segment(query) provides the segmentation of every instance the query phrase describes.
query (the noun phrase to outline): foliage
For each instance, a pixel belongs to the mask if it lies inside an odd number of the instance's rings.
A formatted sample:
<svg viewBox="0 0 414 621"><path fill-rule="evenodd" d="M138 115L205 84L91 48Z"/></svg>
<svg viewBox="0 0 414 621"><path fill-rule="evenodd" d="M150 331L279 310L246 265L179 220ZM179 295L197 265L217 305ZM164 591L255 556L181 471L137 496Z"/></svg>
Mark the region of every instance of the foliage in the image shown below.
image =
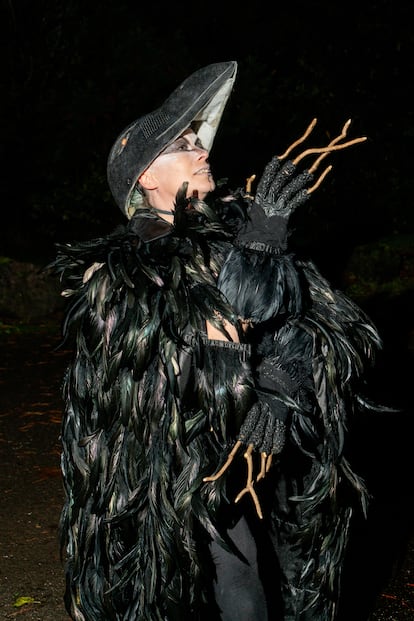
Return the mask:
<svg viewBox="0 0 414 621"><path fill-rule="evenodd" d="M350 258L345 275L346 290L349 295L359 301L374 297L379 295L393 298L409 292L414 293L414 238L411 234L404 236L395 236L382 239L376 242L355 248Z"/></svg>

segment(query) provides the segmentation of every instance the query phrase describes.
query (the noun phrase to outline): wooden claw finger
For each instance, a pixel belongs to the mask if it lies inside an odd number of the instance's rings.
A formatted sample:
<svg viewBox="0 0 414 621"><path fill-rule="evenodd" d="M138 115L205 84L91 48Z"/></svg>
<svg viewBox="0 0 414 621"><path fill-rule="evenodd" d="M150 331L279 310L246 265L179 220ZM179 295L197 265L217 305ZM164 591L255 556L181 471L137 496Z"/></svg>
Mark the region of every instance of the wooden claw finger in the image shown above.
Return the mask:
<svg viewBox="0 0 414 621"><path fill-rule="evenodd" d="M347 132L351 123L351 119L348 119L345 123L340 134L330 142L328 146L330 146L338 143L340 140L345 138L347 134Z"/></svg>
<svg viewBox="0 0 414 621"><path fill-rule="evenodd" d="M332 169L332 165L330 165L324 170L318 179L312 187L307 190L307 193L310 194L316 190L322 183L327 175L331 170Z"/></svg>
<svg viewBox="0 0 414 621"><path fill-rule="evenodd" d="M246 486L238 495L235 500L236 504L246 493L249 493L251 496L253 500L257 514L260 519L263 519L263 515L259 499L253 487L253 484L249 485L246 485Z"/></svg>
<svg viewBox="0 0 414 621"><path fill-rule="evenodd" d="M254 179L255 181L256 175L254 174L252 175L246 179L246 192L245 197L248 198L254 198L251 193L252 186Z"/></svg>
<svg viewBox="0 0 414 621"><path fill-rule="evenodd" d="M342 130L341 135L341 137L346 137L347 132L349 127L351 124L351 119L348 119L345 123Z"/></svg>
<svg viewBox="0 0 414 621"><path fill-rule="evenodd" d="M261 465L259 473L257 477L256 478L256 482L257 482L264 478L267 471L266 465L267 455L265 452L261 452Z"/></svg>
<svg viewBox="0 0 414 621"><path fill-rule="evenodd" d="M333 146L346 137L349 127L351 123L351 119L348 119L344 125L340 134L333 139L328 145L329 148ZM309 169L309 172L312 174L318 167L320 163L331 151L330 150L321 154L314 163Z"/></svg>
<svg viewBox="0 0 414 621"><path fill-rule="evenodd" d="M271 467L273 459L273 455L271 454L270 453L267 457L266 464L266 473L268 473Z"/></svg>
<svg viewBox="0 0 414 621"><path fill-rule="evenodd" d="M306 140L306 139L310 134L313 130L317 122L317 118L314 118L302 136L289 146L285 152L282 155L278 156L278 159L283 159L287 158L294 148Z"/></svg>
<svg viewBox="0 0 414 621"><path fill-rule="evenodd" d="M214 475L203 478L203 482L212 482L218 480L224 473L228 468L232 462L238 450L242 444L242 443L239 439L231 451L225 463L219 471Z"/></svg>
<svg viewBox="0 0 414 621"><path fill-rule="evenodd" d="M252 482L253 472L253 460L252 458L253 444L249 444L247 449L245 453L244 454L244 458L245 458L247 462L248 474L248 482Z"/></svg>
<svg viewBox="0 0 414 621"><path fill-rule="evenodd" d="M244 456L245 460L246 458L248 471L247 476L247 483L246 485L237 496L235 500L236 504L247 492L251 495L255 506L258 517L261 519L263 518L263 514L261 508L260 502L256 493L253 486L253 462L252 458L253 444L250 444L245 452Z"/></svg>
<svg viewBox="0 0 414 621"><path fill-rule="evenodd" d="M322 160L329 155L330 151L325 151L327 152L322 153L315 161L313 165L308 169L310 174L313 174L317 169Z"/></svg>
<svg viewBox="0 0 414 621"><path fill-rule="evenodd" d="M305 157L312 154L320 153L320 155L309 170L312 174L318 167L320 163L327 155L333 151L347 147L357 143L365 141L366 137L357 138L341 144L337 143L346 138L349 127L351 123L351 119L348 119L343 126L340 134L331 140L326 147L316 148L311 148L304 151L293 160L293 164L296 165ZM309 136L316 124L317 120L315 117L301 137L289 146L287 150L281 155L277 157L281 160L284 159L300 144Z"/></svg>
<svg viewBox="0 0 414 621"><path fill-rule="evenodd" d="M355 144L363 142L367 140L366 136L353 139L344 143L338 144L329 145L325 147L315 148L311 148L304 151L293 160L293 164L297 165L301 160L309 155L320 153L321 154L327 154L339 150L346 148Z"/></svg>

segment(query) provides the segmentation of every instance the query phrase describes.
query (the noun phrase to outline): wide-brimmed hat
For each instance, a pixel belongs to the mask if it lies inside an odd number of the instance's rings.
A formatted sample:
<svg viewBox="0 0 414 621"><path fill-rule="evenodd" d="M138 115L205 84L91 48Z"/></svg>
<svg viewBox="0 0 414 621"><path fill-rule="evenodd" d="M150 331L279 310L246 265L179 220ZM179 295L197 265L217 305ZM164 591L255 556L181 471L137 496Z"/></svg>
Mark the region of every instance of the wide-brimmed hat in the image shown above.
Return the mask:
<svg viewBox="0 0 414 621"><path fill-rule="evenodd" d="M126 127L117 138L110 151L107 167L108 182L116 203L127 216L131 217L130 198L138 178L157 156L187 128L191 126L198 136L206 149L210 150L226 104L231 92L237 72L237 63L233 61L211 64L196 71L184 80L156 110L139 118Z"/></svg>

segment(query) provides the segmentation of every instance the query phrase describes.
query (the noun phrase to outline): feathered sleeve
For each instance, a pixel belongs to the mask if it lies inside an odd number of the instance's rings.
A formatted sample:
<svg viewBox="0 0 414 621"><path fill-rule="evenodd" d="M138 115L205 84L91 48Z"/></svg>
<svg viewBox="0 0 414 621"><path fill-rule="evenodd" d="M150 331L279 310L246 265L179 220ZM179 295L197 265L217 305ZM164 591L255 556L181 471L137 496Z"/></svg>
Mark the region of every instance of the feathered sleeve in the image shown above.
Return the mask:
<svg viewBox="0 0 414 621"><path fill-rule="evenodd" d="M234 245L223 264L218 286L247 326L246 340L251 343L256 372L256 391L259 396L257 408L248 413L239 436L245 443L261 451L266 463L259 476L270 471L269 455L279 455L274 461L273 520L279 543L286 556L286 602L296 611L298 606L312 611L316 618L327 619L333 615L349 532L349 525L354 506L359 502L365 513L369 497L365 484L349 462L349 444L347 440L354 414L367 405L362 394L366 369L374 363L381 341L375 326L362 310L341 292L334 290L311 262L301 261L289 249L289 216L296 207L307 201L313 190L313 171L299 171L295 162L274 158L266 168L255 198L247 197L249 217L236 236ZM285 424L285 439L281 451L273 444L274 430L280 426L280 420ZM298 568L295 555L289 558L290 550L299 550L305 562ZM296 603L300 592L304 594L301 603ZM273 424L268 430L269 416ZM382 407L370 406L378 411Z"/></svg>
<svg viewBox="0 0 414 621"><path fill-rule="evenodd" d="M217 286L229 301L242 321L247 326L246 337L256 356L256 386L259 394L275 394L279 399L273 401L275 415L280 419L283 415L279 397L284 396L291 415L285 417L289 422L297 420L297 411L306 410L316 393L320 407L330 396L337 402L347 399L346 410L351 411L358 400L352 393L360 383L366 366L373 363L376 351L382 344L375 327L366 315L342 293L334 291L312 263L299 260L289 249L289 219L294 210L308 200L313 190L314 174L309 170L300 171L295 162L275 157L268 164L259 183L255 197L245 195L244 200L247 205L247 218L238 229L233 246L223 263ZM338 406L324 407L323 424L319 427L318 438L337 420ZM293 438L297 438L297 425L288 426ZM317 371L317 360L322 364L324 371ZM342 451L342 440L338 445L338 456ZM296 402L299 395L302 400L302 407ZM346 427L345 417L339 426ZM338 438L344 434L337 428ZM303 400L306 391L310 396ZM301 418L305 427L306 417ZM273 399L266 397L269 404Z"/></svg>

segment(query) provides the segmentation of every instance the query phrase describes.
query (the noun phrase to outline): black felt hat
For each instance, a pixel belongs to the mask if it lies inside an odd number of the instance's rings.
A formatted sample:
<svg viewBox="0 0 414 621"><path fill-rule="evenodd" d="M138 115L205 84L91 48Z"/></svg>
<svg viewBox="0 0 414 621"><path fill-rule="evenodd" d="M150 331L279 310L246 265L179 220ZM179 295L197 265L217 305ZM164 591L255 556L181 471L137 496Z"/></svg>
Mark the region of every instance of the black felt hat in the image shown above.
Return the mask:
<svg viewBox="0 0 414 621"><path fill-rule="evenodd" d="M191 125L206 149L210 150L226 104L231 92L237 72L237 63L233 61L211 64L198 70L185 79L164 102L161 106L154 111L141 117L129 125L117 138L109 154L107 169L109 186L117 204L127 216L131 216L130 207L131 194L139 177L158 155L186 129Z"/></svg>

